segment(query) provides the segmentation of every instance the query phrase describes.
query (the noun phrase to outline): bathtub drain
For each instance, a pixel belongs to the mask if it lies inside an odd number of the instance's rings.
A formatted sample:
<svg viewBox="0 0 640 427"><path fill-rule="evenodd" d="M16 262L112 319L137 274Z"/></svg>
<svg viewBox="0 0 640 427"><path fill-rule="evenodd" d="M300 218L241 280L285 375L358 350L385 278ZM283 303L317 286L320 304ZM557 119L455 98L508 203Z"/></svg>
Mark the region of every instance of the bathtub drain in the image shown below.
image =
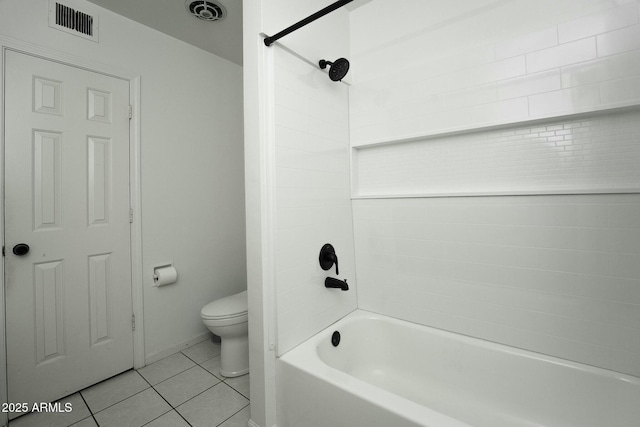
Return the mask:
<svg viewBox="0 0 640 427"><path fill-rule="evenodd" d="M334 347L336 347L339 345L341 338L340 334L338 331L334 331L333 335L332 333L331 341Z"/></svg>

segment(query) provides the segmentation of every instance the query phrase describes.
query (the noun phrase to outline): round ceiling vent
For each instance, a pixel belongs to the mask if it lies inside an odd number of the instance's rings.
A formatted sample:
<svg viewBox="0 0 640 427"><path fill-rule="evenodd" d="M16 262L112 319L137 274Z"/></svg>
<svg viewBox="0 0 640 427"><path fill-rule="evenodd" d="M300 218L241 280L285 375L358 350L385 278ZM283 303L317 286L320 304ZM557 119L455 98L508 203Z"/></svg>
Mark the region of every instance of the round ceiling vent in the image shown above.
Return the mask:
<svg viewBox="0 0 640 427"><path fill-rule="evenodd" d="M217 21L223 19L226 15L226 10L223 5L216 1L208 0L186 0L185 5L188 11L193 15L202 20L209 21Z"/></svg>

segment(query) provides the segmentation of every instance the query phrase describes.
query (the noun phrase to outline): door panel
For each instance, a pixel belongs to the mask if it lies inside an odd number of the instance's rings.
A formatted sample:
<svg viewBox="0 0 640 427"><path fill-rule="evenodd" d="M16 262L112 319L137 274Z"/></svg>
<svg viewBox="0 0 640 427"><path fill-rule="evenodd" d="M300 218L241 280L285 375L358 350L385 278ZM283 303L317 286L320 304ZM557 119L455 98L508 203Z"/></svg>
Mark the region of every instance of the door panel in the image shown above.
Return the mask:
<svg viewBox="0 0 640 427"><path fill-rule="evenodd" d="M9 401L30 403L52 401L133 367L129 201L129 85L126 81L8 50L6 60L5 127L5 206L7 353ZM30 246L30 251L24 256L15 256L10 249L22 241Z"/></svg>

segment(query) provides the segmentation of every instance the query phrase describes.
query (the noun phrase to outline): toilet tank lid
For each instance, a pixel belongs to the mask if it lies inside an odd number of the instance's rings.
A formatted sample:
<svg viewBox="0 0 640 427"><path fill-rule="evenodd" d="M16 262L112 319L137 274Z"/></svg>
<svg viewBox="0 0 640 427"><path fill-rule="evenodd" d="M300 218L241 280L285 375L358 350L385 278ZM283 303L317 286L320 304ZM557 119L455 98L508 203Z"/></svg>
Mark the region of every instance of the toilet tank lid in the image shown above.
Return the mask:
<svg viewBox="0 0 640 427"><path fill-rule="evenodd" d="M247 295L247 290L239 293L218 299L211 302L202 308L201 313L203 317L211 318L230 317L239 315L247 312L248 308Z"/></svg>

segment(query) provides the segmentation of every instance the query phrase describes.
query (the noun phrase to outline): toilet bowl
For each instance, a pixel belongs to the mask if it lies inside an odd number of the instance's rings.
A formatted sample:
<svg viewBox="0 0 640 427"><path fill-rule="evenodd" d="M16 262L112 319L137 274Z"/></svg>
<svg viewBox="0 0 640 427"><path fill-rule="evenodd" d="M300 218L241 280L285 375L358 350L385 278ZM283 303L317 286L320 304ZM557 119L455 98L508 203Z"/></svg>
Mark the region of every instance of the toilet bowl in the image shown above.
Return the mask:
<svg viewBox="0 0 640 427"><path fill-rule="evenodd" d="M221 362L220 374L226 377L234 377L246 374L249 370L247 291L243 291L211 302L202 308L201 315L204 323L209 330L221 338Z"/></svg>

